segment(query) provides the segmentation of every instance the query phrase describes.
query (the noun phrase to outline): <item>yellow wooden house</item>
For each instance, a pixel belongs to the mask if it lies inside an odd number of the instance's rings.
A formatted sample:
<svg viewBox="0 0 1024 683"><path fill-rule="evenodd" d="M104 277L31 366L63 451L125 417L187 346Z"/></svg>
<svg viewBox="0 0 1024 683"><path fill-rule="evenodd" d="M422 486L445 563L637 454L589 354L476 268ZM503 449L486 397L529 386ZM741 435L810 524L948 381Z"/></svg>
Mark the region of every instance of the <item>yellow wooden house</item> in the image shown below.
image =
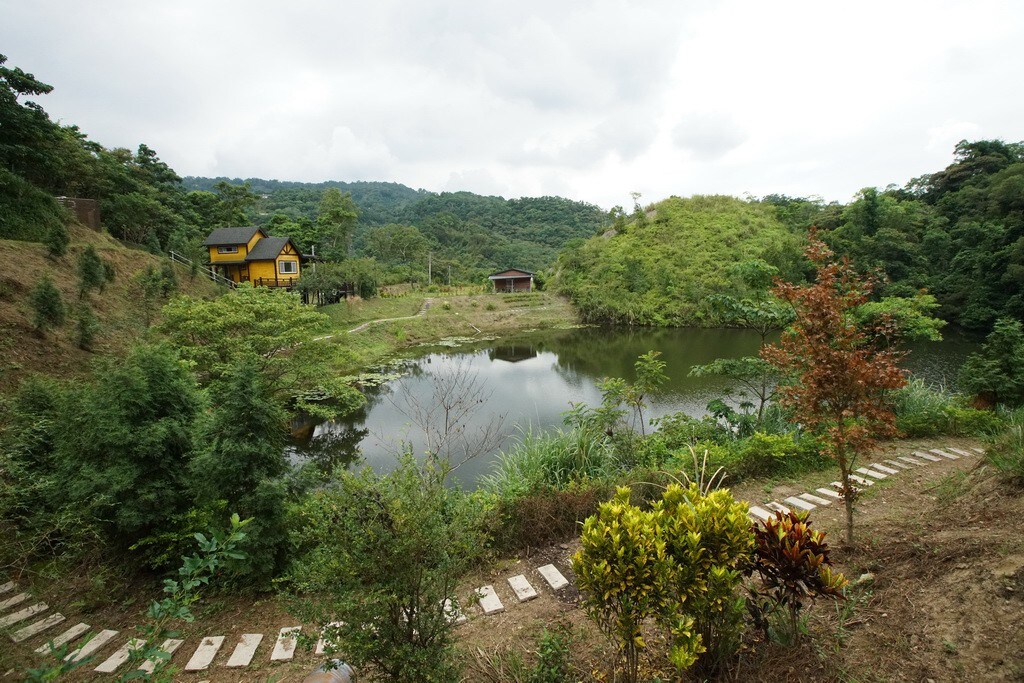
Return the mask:
<svg viewBox="0 0 1024 683"><path fill-rule="evenodd" d="M216 228L203 243L209 250L209 264L212 269L236 283L249 282L256 286L283 287L290 288L294 286L301 274L302 263L305 259L288 237L270 237L259 227L240 227Z"/></svg>

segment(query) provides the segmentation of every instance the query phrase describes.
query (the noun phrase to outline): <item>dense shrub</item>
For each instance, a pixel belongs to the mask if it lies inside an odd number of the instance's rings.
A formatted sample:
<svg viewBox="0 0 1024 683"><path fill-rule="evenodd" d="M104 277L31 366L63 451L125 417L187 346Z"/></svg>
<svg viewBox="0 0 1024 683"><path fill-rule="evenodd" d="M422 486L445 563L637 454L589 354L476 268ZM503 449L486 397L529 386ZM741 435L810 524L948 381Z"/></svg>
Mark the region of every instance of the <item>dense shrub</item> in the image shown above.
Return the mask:
<svg viewBox="0 0 1024 683"><path fill-rule="evenodd" d="M1005 431L993 439L986 452L986 458L1001 474L1005 479L1020 486L1024 486L1024 410L1018 410L1009 414Z"/></svg>
<svg viewBox="0 0 1024 683"><path fill-rule="evenodd" d="M420 465L407 453L394 472L381 477L368 468L360 473L343 473L332 487L316 491L292 510L291 529L296 550L290 580L295 593L317 596L295 605L301 616L322 625L342 623L329 628L330 639L337 644L336 653L359 670L374 669L385 679L395 681L460 681L459 665L454 646L454 624L444 606L447 599L458 605L457 583L482 548L480 508L472 498L444 485L446 470Z"/></svg>
<svg viewBox="0 0 1024 683"><path fill-rule="evenodd" d="M32 289L29 300L32 311L32 317L33 325L40 334L44 334L53 327L58 327L64 324L66 317L66 308L62 298L60 292L48 276L43 276Z"/></svg>
<svg viewBox="0 0 1024 683"><path fill-rule="evenodd" d="M25 382L12 403L12 425L5 434L4 447L10 450L24 481L33 483L31 499L25 499L44 526L70 512L84 522L97 526L110 546L125 549L144 538L165 531L174 516L188 510L189 498L186 487L187 464L192 454L192 426L202 406L194 381L173 351L165 347L139 347L125 358L96 364L94 382L64 386L43 382Z"/></svg>
<svg viewBox="0 0 1024 683"><path fill-rule="evenodd" d="M830 551L823 532L812 529L806 512L779 513L754 528L755 546L754 561L748 572L758 574L760 581L752 590L752 599L749 604L756 625L769 633L773 632L783 640L792 643L799 637L799 615L807 600L823 596L841 597L846 581L844 575L831 571ZM784 614L789 618L779 619L779 614Z"/></svg>
<svg viewBox="0 0 1024 683"><path fill-rule="evenodd" d="M745 504L737 503L725 489L708 493L692 483L687 489L673 483L649 511L632 504L630 488L620 488L611 501L601 504L597 514L585 522L581 538L581 548L573 558L573 565L588 614L617 645L626 663L625 680L636 681L640 653L645 647L645 631L655 621L664 631L670 643L669 659L681 671L700 661L702 674L713 675L738 648L742 629L743 600L738 587L754 542Z"/></svg>
<svg viewBox="0 0 1024 683"><path fill-rule="evenodd" d="M931 388L919 379L915 379L902 389L894 393L894 406L897 418L897 428L907 437L922 437L943 435L960 436L975 436L995 433L1002 427L1002 420L996 412L975 409L967 405L964 398L940 389Z"/></svg>

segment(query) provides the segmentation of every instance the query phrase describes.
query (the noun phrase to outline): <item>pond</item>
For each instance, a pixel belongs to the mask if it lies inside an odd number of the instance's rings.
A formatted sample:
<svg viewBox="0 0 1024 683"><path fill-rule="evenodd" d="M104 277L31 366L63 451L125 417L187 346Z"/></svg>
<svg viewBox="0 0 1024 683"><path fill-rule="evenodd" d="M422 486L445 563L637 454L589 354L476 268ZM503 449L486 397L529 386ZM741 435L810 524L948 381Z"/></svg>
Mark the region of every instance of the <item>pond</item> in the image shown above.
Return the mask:
<svg viewBox="0 0 1024 683"><path fill-rule="evenodd" d="M402 377L366 390L367 406L346 421L318 424L296 449L295 455L348 464L357 458L383 472L394 466L396 453L409 446L418 456L440 441L447 407L449 423L481 452L456 469L455 477L467 487L492 470L497 453L510 446L524 430L544 430L563 425L563 414L575 403L597 404L601 400L597 382L609 376L633 379L633 364L638 356L651 350L660 351L670 380L649 400L650 408L644 417L656 417L679 411L702 417L709 401L723 396L732 386L726 379L712 377L698 378L687 376L691 367L721 358L756 354L761 339L754 331L730 329L625 329L584 328L533 332L514 337L451 349L434 348L406 361ZM953 387L959 366L978 344L962 335L949 332L943 342L914 344L907 365L913 374L928 382ZM464 449L452 447L452 461L462 460Z"/></svg>

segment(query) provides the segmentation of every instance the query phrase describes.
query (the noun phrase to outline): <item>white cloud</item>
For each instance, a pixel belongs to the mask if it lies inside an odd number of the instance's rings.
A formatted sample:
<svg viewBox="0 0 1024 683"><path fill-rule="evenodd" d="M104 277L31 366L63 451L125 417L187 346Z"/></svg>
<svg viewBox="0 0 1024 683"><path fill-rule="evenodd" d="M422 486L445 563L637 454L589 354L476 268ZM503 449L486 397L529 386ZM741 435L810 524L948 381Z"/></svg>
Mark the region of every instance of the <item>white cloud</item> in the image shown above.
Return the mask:
<svg viewBox="0 0 1024 683"><path fill-rule="evenodd" d="M629 203L628 191L642 191L645 203L672 194L781 192L846 200L863 186L899 183L949 164L953 145L962 138L1024 139L1024 93L1013 87L1024 68L1024 6L992 0L973 2L762 3L754 0L556 3L528 0L513 5L477 0L324 4L312 0L203 3L193 0L158 5L120 0L97 5L60 0L43 4L0 0L5 23L4 50L11 61L57 87L39 101L54 117L77 125L106 146L150 145L181 174L217 174L303 180L386 179L435 190L465 189L511 196L561 194L607 206Z"/></svg>

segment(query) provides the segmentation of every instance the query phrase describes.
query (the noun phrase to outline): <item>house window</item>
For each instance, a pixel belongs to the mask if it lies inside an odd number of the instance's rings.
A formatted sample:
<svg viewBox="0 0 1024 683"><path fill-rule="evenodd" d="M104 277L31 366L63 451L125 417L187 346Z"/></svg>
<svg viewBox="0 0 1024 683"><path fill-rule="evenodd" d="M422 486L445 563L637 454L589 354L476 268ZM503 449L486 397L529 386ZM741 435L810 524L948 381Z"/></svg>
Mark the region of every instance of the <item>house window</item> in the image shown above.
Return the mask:
<svg viewBox="0 0 1024 683"><path fill-rule="evenodd" d="M298 265L297 261L289 260L283 260L278 262L279 268L279 273L283 275L286 274L298 274Z"/></svg>
<svg viewBox="0 0 1024 683"><path fill-rule="evenodd" d="M238 254L238 246L236 245L234 246L217 246L217 254Z"/></svg>

